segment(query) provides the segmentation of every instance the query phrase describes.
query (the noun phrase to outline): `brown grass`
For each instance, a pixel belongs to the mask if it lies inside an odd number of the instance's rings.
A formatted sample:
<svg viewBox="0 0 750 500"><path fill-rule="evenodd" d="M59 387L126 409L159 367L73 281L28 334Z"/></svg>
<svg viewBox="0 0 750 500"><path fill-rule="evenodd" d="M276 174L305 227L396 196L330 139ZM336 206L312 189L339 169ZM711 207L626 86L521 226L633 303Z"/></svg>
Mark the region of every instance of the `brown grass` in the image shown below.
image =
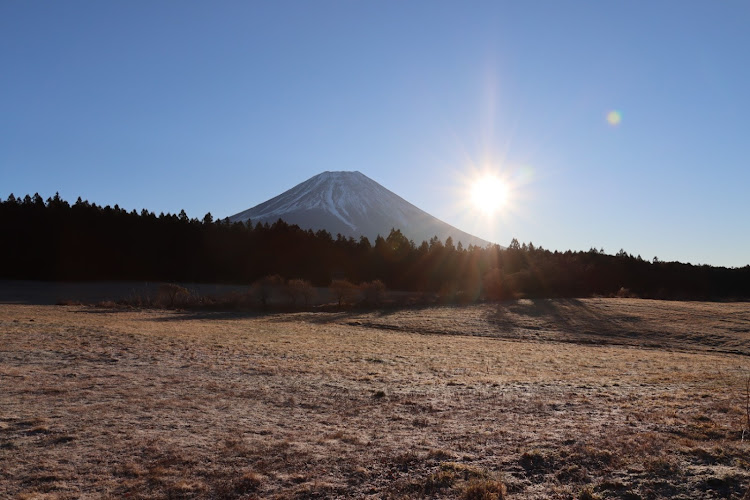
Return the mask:
<svg viewBox="0 0 750 500"><path fill-rule="evenodd" d="M657 302L628 299L595 299L578 301L518 301L497 306L441 307L382 313L306 313L257 317L234 314L112 310L77 306L0 305L0 498L742 498L750 483L750 442L741 440L746 418L745 383L749 368L750 305Z"/></svg>

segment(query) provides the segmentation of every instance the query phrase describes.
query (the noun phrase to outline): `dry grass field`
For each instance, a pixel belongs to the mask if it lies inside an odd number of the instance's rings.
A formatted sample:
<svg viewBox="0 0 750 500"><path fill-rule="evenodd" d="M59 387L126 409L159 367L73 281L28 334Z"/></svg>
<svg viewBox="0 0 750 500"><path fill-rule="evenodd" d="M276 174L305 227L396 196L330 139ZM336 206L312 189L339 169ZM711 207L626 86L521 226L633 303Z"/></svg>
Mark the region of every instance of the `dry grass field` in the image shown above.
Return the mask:
<svg viewBox="0 0 750 500"><path fill-rule="evenodd" d="M460 498L471 499L612 498L743 498L750 485L750 454L746 384L750 371L750 304L679 303L626 299L528 301L465 307L435 307L395 311L255 315L91 308L80 306L0 305L0 498L39 499L98 498Z"/></svg>

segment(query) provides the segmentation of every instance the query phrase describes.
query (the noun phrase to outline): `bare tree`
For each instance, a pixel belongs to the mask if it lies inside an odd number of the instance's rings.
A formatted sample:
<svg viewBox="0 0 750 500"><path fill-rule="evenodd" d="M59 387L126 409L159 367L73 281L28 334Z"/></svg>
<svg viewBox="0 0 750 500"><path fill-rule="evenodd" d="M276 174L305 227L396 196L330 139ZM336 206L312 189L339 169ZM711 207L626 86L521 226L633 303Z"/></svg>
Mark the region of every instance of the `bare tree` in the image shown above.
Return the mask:
<svg viewBox="0 0 750 500"><path fill-rule="evenodd" d="M262 307L266 307L272 299L278 292L284 283L284 280L278 275L274 275L270 276L267 276L257 281L253 284L252 291Z"/></svg>
<svg viewBox="0 0 750 500"><path fill-rule="evenodd" d="M342 280L333 280L329 288L338 302L339 307L346 303L351 302L356 296L358 291L358 287L347 280Z"/></svg>
<svg viewBox="0 0 750 500"><path fill-rule="evenodd" d="M364 299L367 303L377 305L381 304L385 296L386 287L382 281L378 280L374 280L360 285Z"/></svg>
<svg viewBox="0 0 750 500"><path fill-rule="evenodd" d="M291 306L295 306L299 300L303 300L305 305L308 306L316 291L308 281L300 279L295 279L293 280L289 280L283 290L284 295L289 299Z"/></svg>
<svg viewBox="0 0 750 500"><path fill-rule="evenodd" d="M171 308L184 301L189 297L190 293L186 288L173 283L164 283L159 286L157 294L157 299L158 303L166 307Z"/></svg>

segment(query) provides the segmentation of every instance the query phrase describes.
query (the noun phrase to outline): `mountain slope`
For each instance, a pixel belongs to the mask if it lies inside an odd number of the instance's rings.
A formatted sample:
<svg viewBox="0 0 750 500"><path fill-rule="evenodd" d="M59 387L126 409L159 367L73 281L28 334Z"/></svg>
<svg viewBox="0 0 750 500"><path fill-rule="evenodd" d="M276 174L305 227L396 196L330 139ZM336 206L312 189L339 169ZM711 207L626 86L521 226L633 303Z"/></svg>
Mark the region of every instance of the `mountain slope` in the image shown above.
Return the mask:
<svg viewBox="0 0 750 500"><path fill-rule="evenodd" d="M373 242L378 234L386 238L392 228L400 229L405 236L418 244L436 236L443 242L450 236L456 244L486 246L488 242L464 232L428 214L359 172L323 172L303 182L274 198L230 217L231 222L246 222L249 218L253 223L264 222L272 223L279 219L306 229L324 229L333 235L340 234L358 239L362 234Z"/></svg>

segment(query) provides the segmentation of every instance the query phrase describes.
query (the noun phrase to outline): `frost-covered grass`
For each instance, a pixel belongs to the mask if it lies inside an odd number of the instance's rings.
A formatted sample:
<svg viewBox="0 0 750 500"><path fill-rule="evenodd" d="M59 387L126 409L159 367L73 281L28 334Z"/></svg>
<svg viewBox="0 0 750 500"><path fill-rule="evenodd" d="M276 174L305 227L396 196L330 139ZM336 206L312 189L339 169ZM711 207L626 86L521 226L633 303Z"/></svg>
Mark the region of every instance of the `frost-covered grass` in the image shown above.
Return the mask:
<svg viewBox="0 0 750 500"><path fill-rule="evenodd" d="M744 386L750 365L747 356L728 352L747 350L749 304L672 303L611 299L579 302L524 302L462 308L426 308L384 313L307 313L254 317L241 314L110 310L77 306L0 305L0 498L14 498L462 498L575 498L741 498L750 484L749 442L741 440L745 419Z"/></svg>

